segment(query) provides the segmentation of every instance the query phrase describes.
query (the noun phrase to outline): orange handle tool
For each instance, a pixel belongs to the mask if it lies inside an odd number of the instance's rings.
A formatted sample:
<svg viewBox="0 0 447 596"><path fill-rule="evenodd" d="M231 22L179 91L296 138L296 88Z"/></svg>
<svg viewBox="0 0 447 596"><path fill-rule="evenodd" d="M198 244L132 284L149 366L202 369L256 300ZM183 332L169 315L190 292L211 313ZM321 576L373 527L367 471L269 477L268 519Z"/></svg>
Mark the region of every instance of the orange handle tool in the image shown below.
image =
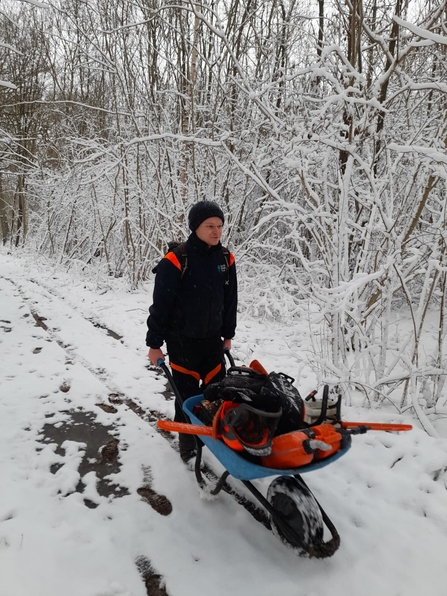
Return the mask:
<svg viewBox="0 0 447 596"><path fill-rule="evenodd" d="M160 429L172 432L176 432L186 434L200 435L209 436L213 436L213 428L210 426L205 426L186 423L176 422L165 420L158 420L157 425Z"/></svg>
<svg viewBox="0 0 447 596"><path fill-rule="evenodd" d="M381 423L363 422L353 422L341 421L341 427L345 429L351 429L360 426L364 426L371 430L392 431L398 432L401 431L408 431L412 429L412 425L406 424Z"/></svg>

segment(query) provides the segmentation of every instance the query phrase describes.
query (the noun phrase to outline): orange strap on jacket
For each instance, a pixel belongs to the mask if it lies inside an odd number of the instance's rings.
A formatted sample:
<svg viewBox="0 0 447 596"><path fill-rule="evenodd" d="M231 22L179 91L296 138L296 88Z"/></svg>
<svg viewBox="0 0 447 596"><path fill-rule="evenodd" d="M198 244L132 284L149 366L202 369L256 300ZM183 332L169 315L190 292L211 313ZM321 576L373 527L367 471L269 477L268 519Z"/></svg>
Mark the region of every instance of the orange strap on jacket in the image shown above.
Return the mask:
<svg viewBox="0 0 447 596"><path fill-rule="evenodd" d="M182 269L181 263L173 251L169 252L163 257L166 258L168 260L176 267L181 271Z"/></svg>

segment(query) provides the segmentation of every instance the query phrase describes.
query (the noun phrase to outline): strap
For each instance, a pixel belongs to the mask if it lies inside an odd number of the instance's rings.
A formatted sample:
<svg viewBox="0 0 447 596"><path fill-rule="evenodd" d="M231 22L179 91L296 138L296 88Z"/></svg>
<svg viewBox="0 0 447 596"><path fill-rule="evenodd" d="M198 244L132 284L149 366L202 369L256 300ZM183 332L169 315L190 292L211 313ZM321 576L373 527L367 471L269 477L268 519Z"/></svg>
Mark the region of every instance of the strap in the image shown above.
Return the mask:
<svg viewBox="0 0 447 596"><path fill-rule="evenodd" d="M164 258L166 258L168 260L176 267L180 270L182 270L182 265L174 251L171 251L167 253Z"/></svg>
<svg viewBox="0 0 447 596"><path fill-rule="evenodd" d="M222 363L219 363L215 368L208 372L204 379L204 383L205 385L209 384L212 379L221 371L222 367Z"/></svg>
<svg viewBox="0 0 447 596"><path fill-rule="evenodd" d="M176 255L179 261L181 272L181 277L183 277L188 265L188 260L185 242L179 243L170 242L168 247L171 247L172 252Z"/></svg>
<svg viewBox="0 0 447 596"><path fill-rule="evenodd" d="M173 263L182 271L181 276L182 278L187 269L188 265L188 257L185 242L179 243L173 241L168 243L168 247L171 252L167 254L173 254L178 258L178 263ZM222 253L224 257L226 265L226 270L225 285L229 285L229 269L231 265L233 265L235 260L233 255L227 247L222 246Z"/></svg>
<svg viewBox="0 0 447 596"><path fill-rule="evenodd" d="M200 381L201 377L199 373L176 364L170 361L170 365L173 370L178 372L182 374L189 375L191 376L198 381Z"/></svg>
<svg viewBox="0 0 447 596"><path fill-rule="evenodd" d="M234 257L227 247L222 246L222 252L225 260L226 266L225 281L225 285L228 286L229 284L229 280L230 274L229 270L230 266L234 263Z"/></svg>

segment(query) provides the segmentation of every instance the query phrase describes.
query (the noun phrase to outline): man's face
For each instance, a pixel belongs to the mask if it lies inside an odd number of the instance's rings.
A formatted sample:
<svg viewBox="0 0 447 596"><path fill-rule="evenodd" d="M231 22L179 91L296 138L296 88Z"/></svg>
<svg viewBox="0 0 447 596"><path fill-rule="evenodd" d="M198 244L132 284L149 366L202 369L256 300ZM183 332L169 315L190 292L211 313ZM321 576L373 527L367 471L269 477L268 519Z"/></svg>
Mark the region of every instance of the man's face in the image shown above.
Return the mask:
<svg viewBox="0 0 447 596"><path fill-rule="evenodd" d="M222 220L218 217L210 217L203 221L200 225L195 232L198 238L204 242L210 247L218 244L222 235L223 224Z"/></svg>

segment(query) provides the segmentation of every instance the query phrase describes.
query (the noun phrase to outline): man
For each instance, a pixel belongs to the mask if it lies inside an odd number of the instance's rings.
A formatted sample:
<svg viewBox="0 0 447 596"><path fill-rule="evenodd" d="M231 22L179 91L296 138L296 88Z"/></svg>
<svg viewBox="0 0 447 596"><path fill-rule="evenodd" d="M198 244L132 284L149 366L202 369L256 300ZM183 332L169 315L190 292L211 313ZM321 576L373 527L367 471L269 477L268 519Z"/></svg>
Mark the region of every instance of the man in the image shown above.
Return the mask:
<svg viewBox="0 0 447 596"><path fill-rule="evenodd" d="M220 244L225 215L214 201L200 201L193 206L187 216L191 233L187 241L176 249L167 253L155 269L156 274L152 305L149 310L146 343L149 347L148 356L152 364L157 365L159 359L165 359L161 346L165 341L174 380L183 400L203 392L204 387L211 382L217 382L225 376L223 349L230 349L236 326L237 294L237 282L234 256ZM193 435L179 434L180 457L187 464L195 454L196 443ZM185 421L182 410L176 404L174 421Z"/></svg>

